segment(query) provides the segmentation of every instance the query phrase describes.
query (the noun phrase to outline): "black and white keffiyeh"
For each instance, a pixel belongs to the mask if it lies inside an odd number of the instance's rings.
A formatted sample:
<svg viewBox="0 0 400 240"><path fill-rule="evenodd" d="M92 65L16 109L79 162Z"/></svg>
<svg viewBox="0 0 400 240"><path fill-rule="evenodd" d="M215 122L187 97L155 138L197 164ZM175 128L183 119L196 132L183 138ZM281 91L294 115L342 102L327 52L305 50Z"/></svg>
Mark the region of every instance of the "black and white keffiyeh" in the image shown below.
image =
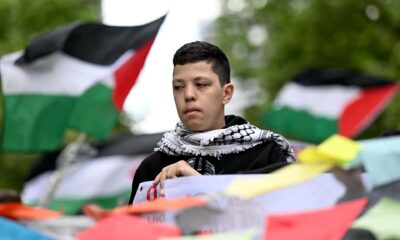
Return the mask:
<svg viewBox="0 0 400 240"><path fill-rule="evenodd" d="M182 122L178 122L175 129L172 131L166 132L161 140L157 144L155 151L160 151L172 156L204 156L221 157L219 156L245 151L267 141L272 141L278 144L284 153L288 162L296 162L294 152L288 141L278 134L265 130L260 129L248 123L230 126L226 128L202 132L192 132L185 127Z"/></svg>

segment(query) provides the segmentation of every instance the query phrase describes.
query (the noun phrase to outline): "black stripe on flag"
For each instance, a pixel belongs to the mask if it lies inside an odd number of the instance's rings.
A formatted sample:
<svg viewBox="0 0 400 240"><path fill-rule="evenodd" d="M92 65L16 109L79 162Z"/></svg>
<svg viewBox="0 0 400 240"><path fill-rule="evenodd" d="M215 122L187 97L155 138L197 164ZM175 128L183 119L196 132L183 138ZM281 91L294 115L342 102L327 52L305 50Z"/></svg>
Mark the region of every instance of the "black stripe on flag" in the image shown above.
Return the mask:
<svg viewBox="0 0 400 240"><path fill-rule="evenodd" d="M110 26L99 23L76 23L67 25L50 32L41 35L33 39L28 45L23 54L16 62L18 64L27 64L56 51L61 51L78 59L95 64L104 65L111 65L124 53L129 50L134 50L139 48L155 37L166 16L163 16L152 22L143 25L130 27L120 26Z"/></svg>
<svg viewBox="0 0 400 240"><path fill-rule="evenodd" d="M382 77L372 76L362 74L355 71L351 71L338 69L309 69L299 73L294 77L293 81L301 85L306 86L311 86L334 85L353 86L357 86L362 88L375 87L387 85L393 83Z"/></svg>

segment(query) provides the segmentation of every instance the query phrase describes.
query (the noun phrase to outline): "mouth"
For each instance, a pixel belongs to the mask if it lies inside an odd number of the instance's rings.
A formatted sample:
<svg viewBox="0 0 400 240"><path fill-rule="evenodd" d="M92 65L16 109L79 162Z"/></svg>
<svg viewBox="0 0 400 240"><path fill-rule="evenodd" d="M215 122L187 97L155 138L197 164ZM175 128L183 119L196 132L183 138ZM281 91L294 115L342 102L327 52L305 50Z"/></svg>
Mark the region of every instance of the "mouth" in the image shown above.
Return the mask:
<svg viewBox="0 0 400 240"><path fill-rule="evenodd" d="M184 112L185 115L190 115L195 114L201 111L200 109L196 108L187 108L189 109L185 109Z"/></svg>

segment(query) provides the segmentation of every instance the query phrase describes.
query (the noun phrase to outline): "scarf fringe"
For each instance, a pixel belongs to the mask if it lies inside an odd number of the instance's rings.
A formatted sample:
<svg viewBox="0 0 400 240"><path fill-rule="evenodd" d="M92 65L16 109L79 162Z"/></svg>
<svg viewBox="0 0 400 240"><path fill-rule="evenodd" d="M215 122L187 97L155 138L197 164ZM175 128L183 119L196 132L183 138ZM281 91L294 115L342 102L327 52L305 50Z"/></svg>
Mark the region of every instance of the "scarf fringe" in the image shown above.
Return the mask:
<svg viewBox="0 0 400 240"><path fill-rule="evenodd" d="M189 131L180 121L176 126L175 130L165 133L162 139L157 143L157 147L153 151L159 151L174 156L206 156L219 157L223 155L234 154L245 151L265 142L270 141L274 142L279 145L286 157L288 162L296 162L294 152L287 140L278 134L274 133L270 131L262 130L250 124L233 125L227 128L198 133Z"/></svg>
<svg viewBox="0 0 400 240"><path fill-rule="evenodd" d="M204 157L206 156L219 157L223 155L238 153L245 151L258 145L262 143L261 141L259 142L247 145L240 145L226 149L225 148L217 149L207 149L207 145L202 147L206 149L201 149L197 150L192 148L188 148L184 146L180 148L173 144L169 141L160 141L157 145L159 146L153 150L163 152L169 155L173 155L192 156L190 155Z"/></svg>

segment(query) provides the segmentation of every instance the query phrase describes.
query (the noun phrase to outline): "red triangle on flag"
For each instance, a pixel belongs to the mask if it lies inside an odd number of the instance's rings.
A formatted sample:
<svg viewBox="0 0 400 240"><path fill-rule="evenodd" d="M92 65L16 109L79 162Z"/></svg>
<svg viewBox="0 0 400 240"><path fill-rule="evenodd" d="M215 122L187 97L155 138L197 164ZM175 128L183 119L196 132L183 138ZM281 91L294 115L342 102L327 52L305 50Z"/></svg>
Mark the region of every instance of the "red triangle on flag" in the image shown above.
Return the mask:
<svg viewBox="0 0 400 240"><path fill-rule="evenodd" d="M339 134L350 138L355 136L359 133L375 119L392 97L394 97L400 85L400 84L395 83L389 85L377 87L366 88L362 90L358 98L357 98L347 106L344 109L339 120Z"/></svg>

